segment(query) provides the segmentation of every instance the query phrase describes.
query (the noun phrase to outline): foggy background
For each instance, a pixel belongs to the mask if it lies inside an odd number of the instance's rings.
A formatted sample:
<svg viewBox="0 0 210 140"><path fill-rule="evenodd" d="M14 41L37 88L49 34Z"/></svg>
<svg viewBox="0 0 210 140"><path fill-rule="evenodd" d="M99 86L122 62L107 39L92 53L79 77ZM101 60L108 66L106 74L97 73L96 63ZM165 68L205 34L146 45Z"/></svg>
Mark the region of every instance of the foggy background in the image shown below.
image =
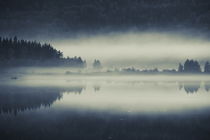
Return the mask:
<svg viewBox="0 0 210 140"><path fill-rule="evenodd" d="M116 66L134 66L142 68L158 67L159 68L176 68L179 62L183 62L186 58L193 59L198 59L201 64L210 59L208 52L210 50L209 42L210 14L210 0L119 0L35 0L0 0L0 36L12 37L16 35L21 39L38 40L38 41L51 43L54 47L64 52L64 56L68 56L72 57L76 55L88 60L88 64L92 63L94 59L100 59L103 65L111 67Z"/></svg>
<svg viewBox="0 0 210 140"><path fill-rule="evenodd" d="M177 68L179 62L183 62L187 59L197 59L203 64L206 60L210 60L210 54L209 56L210 48L210 42L202 38L186 35L167 32L128 32L124 33L114 33L110 34L84 37L66 40L53 41L54 46L56 46L60 49L64 51L64 55L68 55L72 56L75 55L79 55L86 59L90 62L97 58L101 60L104 65L111 67L117 67L134 66L140 68L151 68L155 67L164 68Z"/></svg>

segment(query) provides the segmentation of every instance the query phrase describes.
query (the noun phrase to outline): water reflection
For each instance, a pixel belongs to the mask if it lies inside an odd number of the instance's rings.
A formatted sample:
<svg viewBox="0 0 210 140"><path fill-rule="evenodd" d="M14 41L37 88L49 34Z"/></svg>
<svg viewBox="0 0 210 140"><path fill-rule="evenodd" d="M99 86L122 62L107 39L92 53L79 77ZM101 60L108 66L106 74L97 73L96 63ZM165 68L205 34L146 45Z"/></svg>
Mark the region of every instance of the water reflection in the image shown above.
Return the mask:
<svg viewBox="0 0 210 140"><path fill-rule="evenodd" d="M62 93L74 93L74 94L81 94L84 89L86 88L83 86L68 87L68 89L65 89L62 91ZM61 91L60 92L61 92Z"/></svg>
<svg viewBox="0 0 210 140"><path fill-rule="evenodd" d="M152 97L157 94L155 92L159 93L168 92L175 92L168 90L175 86L176 86L177 81L169 81L165 82L155 81L115 81L109 80L101 82L99 81L91 83L90 85L88 81L84 87L85 83L80 81L75 85L72 83L76 81L68 82L68 86L62 88L58 87L26 87L22 86L18 87L14 86L0 86L0 114L15 114L15 115L19 112L25 112L23 111L38 109L42 107L49 107L56 101L62 98L64 94L68 94L72 93L77 94L96 92L101 93L105 93L108 95L103 95L104 102L106 102L106 97L108 101L110 98L115 98L116 93L121 93L119 97L123 100L122 98L131 98L127 96L132 94L138 97L148 97L143 95L145 94L149 97ZM196 93L200 90L204 90L209 93L210 89L210 81L178 81L179 91L185 91L187 94L192 93ZM93 99L98 96L92 95L87 95L86 100L89 100L89 97ZM130 93L125 96L124 92ZM101 86L104 86L103 90L101 90ZM82 95L78 100L82 99L83 97ZM94 90L87 90L91 88ZM167 97L166 93L164 96ZM95 102L94 100L90 102ZM71 98L75 98L74 96ZM109 94L106 93L111 93ZM131 102L132 104L132 99Z"/></svg>
<svg viewBox="0 0 210 140"><path fill-rule="evenodd" d="M204 82L205 89L206 91L210 91L210 81L206 82Z"/></svg>
<svg viewBox="0 0 210 140"><path fill-rule="evenodd" d="M180 90L184 89L186 93L193 93L191 94L195 93L199 92L198 91L201 87L201 82L200 81L197 81L193 82L179 82L179 85L180 89L179 87Z"/></svg>
<svg viewBox="0 0 210 140"><path fill-rule="evenodd" d="M0 87L1 88L0 95L0 114L12 114L17 115L17 113L26 111L38 109L42 107L50 107L56 100L60 100L62 97L64 92L65 93L73 93L77 94L78 93L80 94L84 88L85 87L68 87L67 89L63 89L46 87L36 87L38 88L30 87L14 87L8 86L10 87Z"/></svg>
<svg viewBox="0 0 210 140"><path fill-rule="evenodd" d="M95 92L100 91L101 87L98 85L94 85L93 88Z"/></svg>
<svg viewBox="0 0 210 140"><path fill-rule="evenodd" d="M137 140L141 139L152 140L166 140L177 139L181 140L192 139L196 139L209 140L210 120L210 94L206 94L210 87L210 82L204 81L161 81L121 80L72 80L68 81L62 80L51 85L48 80L43 80L41 84L37 81L39 85L33 86L26 85L16 86L0 86L0 139L42 140L68 140L105 140L109 139L124 140ZM188 93L197 93L198 94L185 94ZM17 116L12 114L18 114Z"/></svg>
<svg viewBox="0 0 210 140"><path fill-rule="evenodd" d="M195 140L201 139L204 140L209 140L209 128L210 124L209 117L209 113L203 114L192 114L188 116L175 116L177 115L155 116L140 115L136 116L118 115L113 115L104 113L100 114L90 113L82 114L78 112L71 112L65 111L67 112L53 113L54 112L41 114L32 113L24 116L20 116L12 119L6 119L7 121L0 116L0 137L3 140L14 140L18 139L25 140L88 140L107 140L111 139L122 140L176 140L188 140L186 139Z"/></svg>
<svg viewBox="0 0 210 140"><path fill-rule="evenodd" d="M187 81L189 82L179 82L179 88L180 90L184 89L184 90L187 94L191 94L199 92L199 90L200 90L204 89L207 93L210 89L210 82L208 81L203 81L205 82L199 81L189 81L191 82Z"/></svg>

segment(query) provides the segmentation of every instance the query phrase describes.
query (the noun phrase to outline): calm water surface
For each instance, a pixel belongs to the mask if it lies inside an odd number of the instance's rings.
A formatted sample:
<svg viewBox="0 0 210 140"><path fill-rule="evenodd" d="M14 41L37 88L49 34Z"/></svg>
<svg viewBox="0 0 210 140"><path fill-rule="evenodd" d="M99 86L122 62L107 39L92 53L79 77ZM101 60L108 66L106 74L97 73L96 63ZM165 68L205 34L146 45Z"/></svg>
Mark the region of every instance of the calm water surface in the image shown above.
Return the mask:
<svg viewBox="0 0 210 140"><path fill-rule="evenodd" d="M118 140L161 139L178 140L183 139L196 140L200 139L205 140L210 140L210 77L208 76L122 76L69 76L59 75L55 76L49 75L36 75L28 76L20 75L17 80L12 80L5 76L0 82L0 139L22 139L26 140L35 139L39 139L84 140L97 140L114 139Z"/></svg>

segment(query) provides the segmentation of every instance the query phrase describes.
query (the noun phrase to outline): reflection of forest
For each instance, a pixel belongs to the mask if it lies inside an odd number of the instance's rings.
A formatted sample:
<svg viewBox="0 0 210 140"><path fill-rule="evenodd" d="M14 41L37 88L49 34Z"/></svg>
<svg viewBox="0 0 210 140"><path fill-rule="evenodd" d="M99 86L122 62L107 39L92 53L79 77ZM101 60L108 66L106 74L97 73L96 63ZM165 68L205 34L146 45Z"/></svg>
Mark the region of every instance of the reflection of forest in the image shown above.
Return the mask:
<svg viewBox="0 0 210 140"><path fill-rule="evenodd" d="M12 114L10 113L16 114L19 112L21 112L29 110L38 109L41 107L46 107L50 106L57 100L61 99L64 93L68 93L81 94L85 86L79 86L73 85L75 86L63 87L65 88L47 87L14 87L0 86L0 114L4 113L5 114ZM179 82L180 90L183 89L187 93L197 93L200 88L204 88L207 92L210 91L210 81L203 82L199 81L195 81L197 82ZM138 84L142 85L142 83L151 84L157 84L157 82L133 82L129 83L129 82L125 84L138 85ZM95 92L99 91L101 89L100 85L94 85L93 87Z"/></svg>
<svg viewBox="0 0 210 140"><path fill-rule="evenodd" d="M201 82L185 82L184 84L183 82L183 87L187 94L188 93L194 93L198 92L199 88L200 88Z"/></svg>
<svg viewBox="0 0 210 140"><path fill-rule="evenodd" d="M94 85L96 86L93 86L95 92L100 91L100 88L102 88L98 85Z"/></svg>
<svg viewBox="0 0 210 140"><path fill-rule="evenodd" d="M62 92L69 93L81 94L84 88L83 86L75 86L73 87L67 87L69 88L62 91Z"/></svg>
<svg viewBox="0 0 210 140"><path fill-rule="evenodd" d="M210 91L210 81L204 83L205 89L206 91Z"/></svg>
<svg viewBox="0 0 210 140"><path fill-rule="evenodd" d="M194 82L179 82L179 87L181 91L182 87L186 92L187 93L194 93L198 92L198 91L201 87L202 82L200 81L196 81ZM205 81L204 84L204 90L206 90L208 92L210 89L210 82L209 81Z"/></svg>
<svg viewBox="0 0 210 140"><path fill-rule="evenodd" d="M65 92L81 93L83 89L82 87L68 87L67 89L55 88L49 88L43 87L43 88L15 87L1 87L0 96L0 114L2 113L9 114L14 113L15 115L19 112L24 112L22 111L37 109L43 106L43 107L47 107L51 105L57 100L61 99L62 98L62 94Z"/></svg>

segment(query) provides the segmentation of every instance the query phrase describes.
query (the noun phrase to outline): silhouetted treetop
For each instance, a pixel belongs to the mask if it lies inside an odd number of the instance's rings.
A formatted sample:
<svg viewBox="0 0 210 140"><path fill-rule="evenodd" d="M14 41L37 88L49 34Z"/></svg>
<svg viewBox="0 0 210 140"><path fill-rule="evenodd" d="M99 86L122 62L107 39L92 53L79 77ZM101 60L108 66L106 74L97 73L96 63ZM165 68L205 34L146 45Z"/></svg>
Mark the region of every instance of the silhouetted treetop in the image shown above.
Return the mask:
<svg viewBox="0 0 210 140"><path fill-rule="evenodd" d="M33 59L37 60L54 59L59 59L63 57L63 56L62 52L58 51L55 49L49 44L41 44L38 42L34 41L18 40L17 37L13 37L15 38L1 38L0 41L0 59L2 60L21 59Z"/></svg>
<svg viewBox="0 0 210 140"><path fill-rule="evenodd" d="M204 72L206 73L210 73L210 63L208 62L206 62L204 68Z"/></svg>
<svg viewBox="0 0 210 140"><path fill-rule="evenodd" d="M194 72L192 73L197 72L201 72L201 68L199 63L197 62L199 61L193 60L189 60L187 59L184 64L184 72Z"/></svg>
<svg viewBox="0 0 210 140"><path fill-rule="evenodd" d="M101 62L98 60L94 60L93 64L93 68L102 68Z"/></svg>
<svg viewBox="0 0 210 140"><path fill-rule="evenodd" d="M62 52L54 48L49 44L42 44L38 42L34 41L18 40L16 36L13 38L1 38L0 36L0 60L1 64L10 65L14 66L15 65L43 65L41 66L50 65L58 65L77 66L82 66L82 67L86 66L86 62L81 59L81 57L68 58L64 58Z"/></svg>
<svg viewBox="0 0 210 140"><path fill-rule="evenodd" d="M184 70L184 66L180 63L179 62L178 72L183 72Z"/></svg>

